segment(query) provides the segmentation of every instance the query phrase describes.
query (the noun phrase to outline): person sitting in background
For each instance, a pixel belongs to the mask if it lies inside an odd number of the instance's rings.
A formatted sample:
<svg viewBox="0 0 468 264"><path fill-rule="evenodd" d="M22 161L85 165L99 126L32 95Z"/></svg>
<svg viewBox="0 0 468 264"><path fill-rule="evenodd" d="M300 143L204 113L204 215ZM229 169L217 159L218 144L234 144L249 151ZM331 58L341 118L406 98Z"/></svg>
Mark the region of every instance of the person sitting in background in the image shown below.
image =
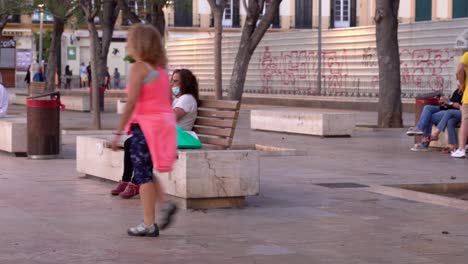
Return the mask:
<svg viewBox="0 0 468 264"><path fill-rule="evenodd" d="M173 72L171 82L173 98L172 107L176 115L177 124L187 131L191 131L196 120L198 107L199 93L198 83L194 74L189 69L178 69ZM139 193L139 187L132 177L133 173L133 168L130 156L130 140L128 139L124 141L124 165L122 179L111 192L112 195L118 195L122 198L127 199L133 197Z"/></svg>
<svg viewBox="0 0 468 264"><path fill-rule="evenodd" d="M438 141L440 132L446 129L448 134L448 141L449 147L452 151L457 148L457 141L456 126L461 122L461 113L460 109L463 92L457 88L451 95L450 99L442 96L439 100L440 106L428 105L424 106L421 116L416 127L410 127L406 134L410 136L422 135L422 142L410 149L413 151L427 151L429 146L430 141ZM431 133L433 124L437 126L432 134Z"/></svg>
<svg viewBox="0 0 468 264"><path fill-rule="evenodd" d="M6 116L8 107L9 96L7 91L1 82L0 83L0 117L2 117Z"/></svg>
<svg viewBox="0 0 468 264"><path fill-rule="evenodd" d="M35 82L46 82L46 78L44 74L43 73L43 68L40 66L39 65L37 73L34 75L33 80Z"/></svg>

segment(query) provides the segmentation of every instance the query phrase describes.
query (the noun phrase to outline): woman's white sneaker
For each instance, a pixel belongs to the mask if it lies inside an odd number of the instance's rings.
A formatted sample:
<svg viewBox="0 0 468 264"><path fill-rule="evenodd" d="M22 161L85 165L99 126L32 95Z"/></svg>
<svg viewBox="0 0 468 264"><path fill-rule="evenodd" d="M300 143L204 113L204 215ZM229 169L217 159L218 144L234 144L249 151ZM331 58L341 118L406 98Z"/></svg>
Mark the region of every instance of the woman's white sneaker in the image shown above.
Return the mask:
<svg viewBox="0 0 468 264"><path fill-rule="evenodd" d="M451 152L451 157L456 158L465 158L466 156L465 150L463 149L459 149L459 148L456 150Z"/></svg>

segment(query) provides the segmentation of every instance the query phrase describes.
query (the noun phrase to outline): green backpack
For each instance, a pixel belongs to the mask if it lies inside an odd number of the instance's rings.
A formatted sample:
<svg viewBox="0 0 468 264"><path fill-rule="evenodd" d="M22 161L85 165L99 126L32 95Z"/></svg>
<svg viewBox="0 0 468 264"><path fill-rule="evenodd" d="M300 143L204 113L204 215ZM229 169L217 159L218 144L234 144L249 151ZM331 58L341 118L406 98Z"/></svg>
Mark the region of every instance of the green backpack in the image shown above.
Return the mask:
<svg viewBox="0 0 468 264"><path fill-rule="evenodd" d="M201 149L202 147L201 141L188 133L181 127L177 125L177 148L180 149Z"/></svg>

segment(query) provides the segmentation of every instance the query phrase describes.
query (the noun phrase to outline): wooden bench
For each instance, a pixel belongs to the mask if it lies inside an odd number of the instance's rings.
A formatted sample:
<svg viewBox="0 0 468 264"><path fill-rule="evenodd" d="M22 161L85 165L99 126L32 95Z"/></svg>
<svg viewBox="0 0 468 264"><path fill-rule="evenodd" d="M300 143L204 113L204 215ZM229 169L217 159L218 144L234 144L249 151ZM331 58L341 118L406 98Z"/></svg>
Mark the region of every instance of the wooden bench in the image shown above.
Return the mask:
<svg viewBox="0 0 468 264"><path fill-rule="evenodd" d="M45 93L46 91L46 82L31 82L29 85L28 89L29 91L29 96L31 96L37 94Z"/></svg>
<svg viewBox="0 0 468 264"><path fill-rule="evenodd" d="M179 150L177 160L171 173L157 173L166 193L176 200L182 208L191 208L196 209L209 208L240 207L244 206L246 196L259 194L259 152L254 149L231 149L239 111L240 103L236 101L219 101L201 100L194 128L203 144L202 150ZM114 152L107 147L112 136L77 136L77 168L78 172L115 181L120 180L123 170L123 151Z"/></svg>
<svg viewBox="0 0 468 264"><path fill-rule="evenodd" d="M208 149L227 149L231 147L239 113L240 103L235 101L200 100L200 104L198 109L198 113L193 130L197 135L203 144L203 148Z"/></svg>

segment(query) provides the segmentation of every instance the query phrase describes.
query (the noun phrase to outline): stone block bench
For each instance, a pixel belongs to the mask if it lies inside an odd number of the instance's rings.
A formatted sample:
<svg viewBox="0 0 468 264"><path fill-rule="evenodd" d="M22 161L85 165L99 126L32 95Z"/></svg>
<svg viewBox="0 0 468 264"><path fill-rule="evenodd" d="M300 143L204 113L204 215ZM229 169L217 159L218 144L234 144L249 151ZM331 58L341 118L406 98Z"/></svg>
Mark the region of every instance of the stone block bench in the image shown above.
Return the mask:
<svg viewBox="0 0 468 264"><path fill-rule="evenodd" d="M243 207L246 196L259 194L259 152L254 149L230 149L239 111L239 101L219 101L201 100L194 130L204 145L202 150L180 150L173 171L169 173L163 173L158 176L165 189L166 193L177 200L182 208L208 208ZM123 151L115 152L108 148L109 143L112 136L77 136L77 168L78 172L115 181L120 180L123 170Z"/></svg>
<svg viewBox="0 0 468 264"><path fill-rule="evenodd" d="M117 114L123 114L127 100L126 102L126 99L120 99L118 100L117 101Z"/></svg>
<svg viewBox="0 0 468 264"><path fill-rule="evenodd" d="M243 150L178 150L178 158L171 173L165 173L157 174L167 194L177 201L182 208L189 209L236 207L243 207L246 196L259 194L259 152L251 148ZM123 169L123 151L113 151L107 147L112 136L77 136L77 171L84 174L115 181L121 180Z"/></svg>
<svg viewBox="0 0 468 264"><path fill-rule="evenodd" d="M0 150L6 152L13 153L18 156L24 156L27 151L27 126L26 117L16 116L7 116L0 119Z"/></svg>
<svg viewBox="0 0 468 264"><path fill-rule="evenodd" d="M355 128L355 114L343 112L324 112L301 110L279 109L266 109L264 110L252 110L250 115L251 119L251 129L260 130L292 133L303 134L327 137L338 136L350 136Z"/></svg>

